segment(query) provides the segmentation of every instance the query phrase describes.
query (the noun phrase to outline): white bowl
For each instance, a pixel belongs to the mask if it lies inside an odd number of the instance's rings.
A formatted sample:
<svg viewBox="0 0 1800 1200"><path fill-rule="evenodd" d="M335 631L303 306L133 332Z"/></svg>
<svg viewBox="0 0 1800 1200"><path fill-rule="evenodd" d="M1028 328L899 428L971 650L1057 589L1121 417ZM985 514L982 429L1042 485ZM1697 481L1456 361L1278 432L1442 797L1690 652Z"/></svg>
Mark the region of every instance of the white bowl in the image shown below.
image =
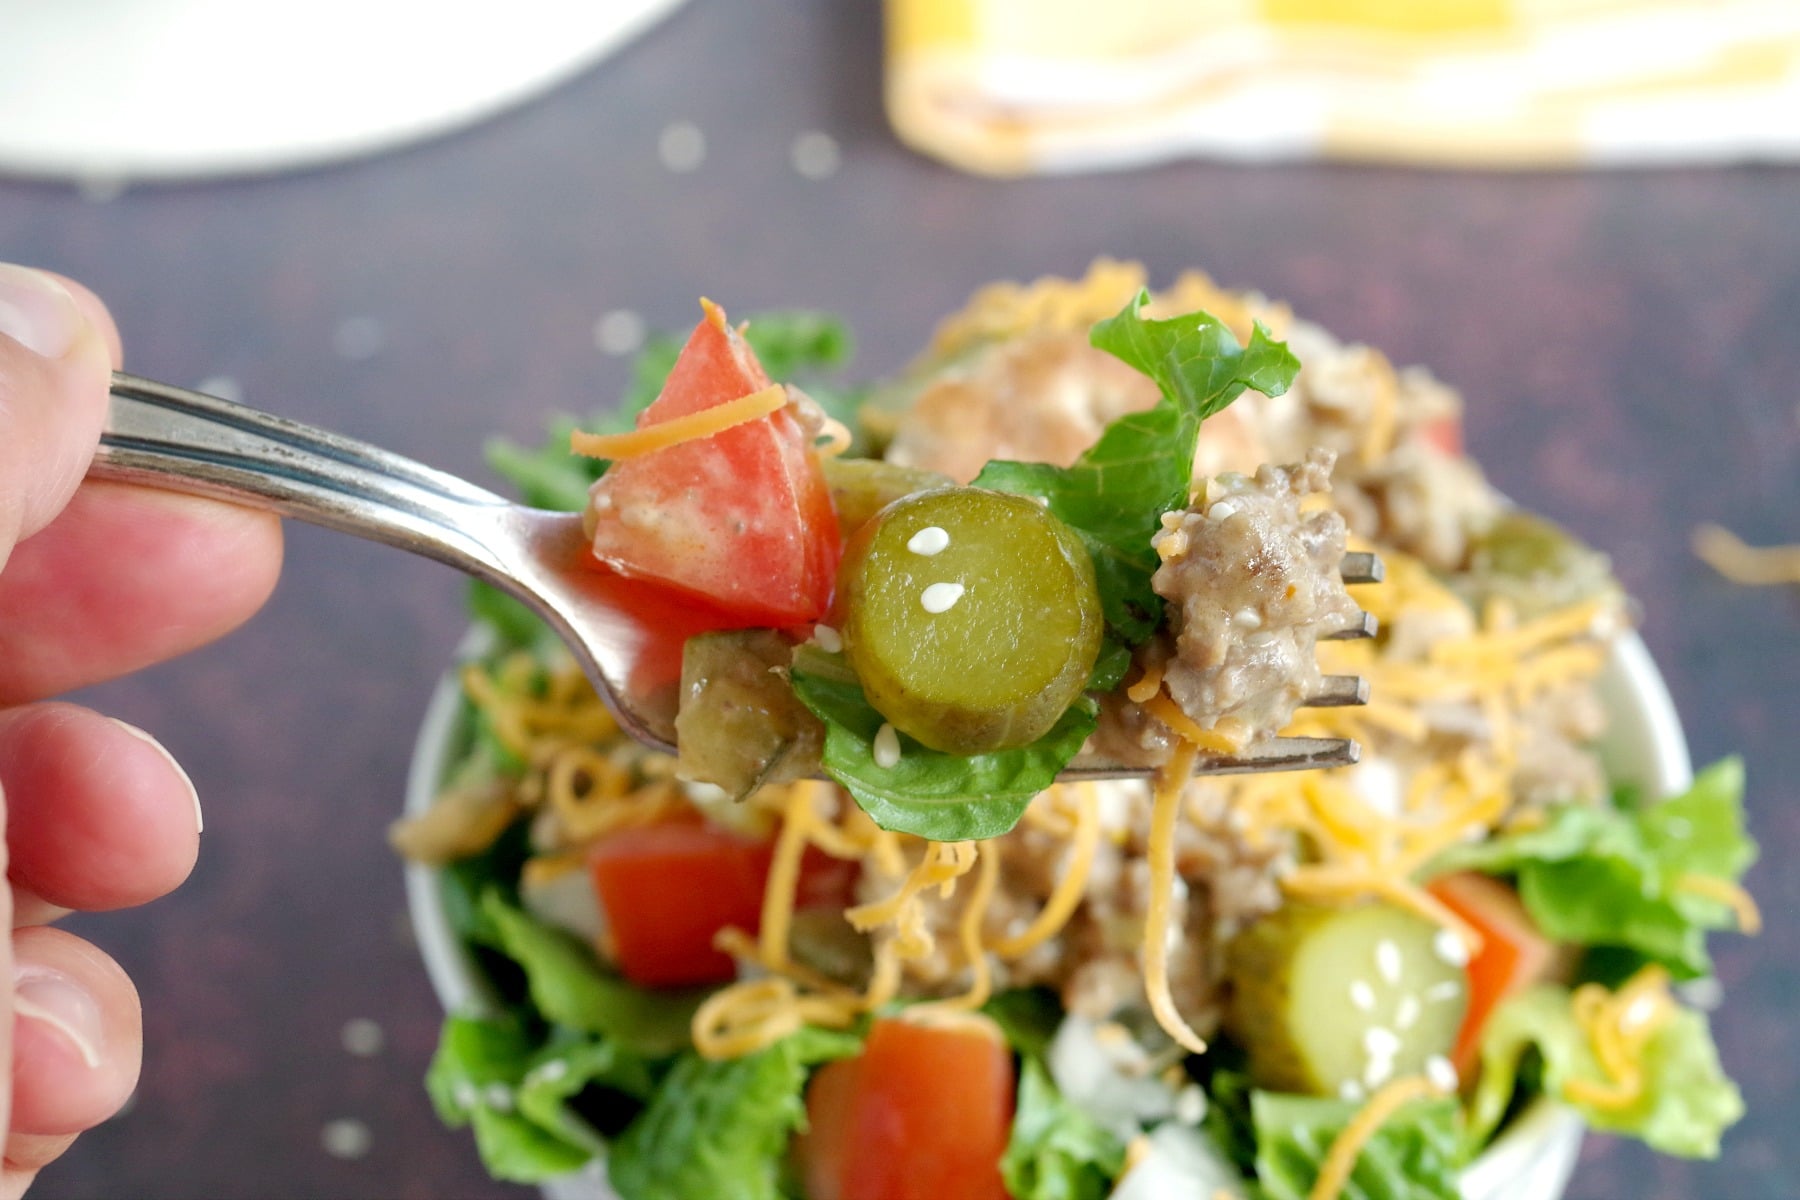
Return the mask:
<svg viewBox="0 0 1800 1200"><path fill-rule="evenodd" d="M1678 794L1691 783L1692 769L1685 735L1664 681L1638 634L1628 633L1617 642L1599 678L1599 692L1609 714L1609 730L1599 747L1609 778L1660 796ZM1574 1168L1585 1126L1574 1113L1550 1101L1539 1101L1526 1110L1465 1171L1461 1180L1462 1200L1557 1200L1563 1193ZM406 878L411 915L426 968L438 998L448 1011L478 1010L490 1001L469 955L449 926L436 873L429 868L408 864ZM407 784L406 811L415 814L430 804L458 743L459 685L453 672L441 681L431 699L418 737ZM616 1200L597 1162L585 1169L543 1187L548 1200ZM462 648L465 655L478 652L479 640L472 639Z"/></svg>

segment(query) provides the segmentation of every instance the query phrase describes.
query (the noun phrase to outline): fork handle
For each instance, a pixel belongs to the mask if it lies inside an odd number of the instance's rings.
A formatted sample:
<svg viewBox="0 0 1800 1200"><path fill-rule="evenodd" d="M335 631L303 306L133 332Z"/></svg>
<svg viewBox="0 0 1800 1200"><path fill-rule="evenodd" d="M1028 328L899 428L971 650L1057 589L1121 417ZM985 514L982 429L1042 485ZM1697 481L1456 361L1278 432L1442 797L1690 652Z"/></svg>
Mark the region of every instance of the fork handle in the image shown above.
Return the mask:
<svg viewBox="0 0 1800 1200"><path fill-rule="evenodd" d="M394 453L223 399L122 373L114 373L109 411L90 474L209 496L264 509L415 552L487 578L506 574L506 566L479 533L515 507L492 492Z"/></svg>

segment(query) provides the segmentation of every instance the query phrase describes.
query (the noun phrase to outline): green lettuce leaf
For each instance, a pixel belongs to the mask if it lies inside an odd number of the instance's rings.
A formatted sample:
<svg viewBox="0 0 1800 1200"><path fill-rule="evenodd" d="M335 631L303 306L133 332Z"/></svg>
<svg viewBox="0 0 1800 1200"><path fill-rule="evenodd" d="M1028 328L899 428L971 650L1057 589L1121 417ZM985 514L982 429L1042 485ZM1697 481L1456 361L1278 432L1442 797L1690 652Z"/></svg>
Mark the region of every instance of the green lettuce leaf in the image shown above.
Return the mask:
<svg viewBox="0 0 1800 1200"><path fill-rule="evenodd" d="M568 1100L595 1083L637 1095L647 1094L652 1083L644 1062L604 1042L569 1034L541 1046L512 1015L484 1018L454 1016L447 1018L426 1077L426 1088L441 1119L453 1129L472 1125L483 1162L496 1178L531 1184L578 1169L605 1148L598 1135L568 1109Z"/></svg>
<svg viewBox="0 0 1800 1200"><path fill-rule="evenodd" d="M1125 1148L1121 1142L1062 1096L1044 1067L1033 1058L1024 1059L1011 1134L1001 1161L1001 1173L1010 1196L1017 1200L1104 1200L1124 1166Z"/></svg>
<svg viewBox="0 0 1800 1200"><path fill-rule="evenodd" d="M1097 722L1096 705L1085 697L1065 712L1048 733L1030 745L1012 750L969 756L947 754L924 747L902 734L900 760L890 768L875 763L873 741L885 718L868 703L859 685L846 672L806 670L798 662L790 675L799 698L826 726L822 765L881 827L940 841L975 840L999 836L1014 827L1033 797L1052 784L1058 771L1078 752Z"/></svg>
<svg viewBox="0 0 1800 1200"><path fill-rule="evenodd" d="M1639 808L1573 805L1554 809L1541 827L1453 849L1431 865L1430 872L1465 869L1517 876L1519 894L1537 926L1553 940L1580 946L1623 946L1667 967L1678 979L1690 979L1711 973L1705 942L1706 931L1735 927L1735 916L1726 905L1678 886L1684 875L1736 882L1756 856L1756 847L1745 832L1742 807L1744 776L1741 760L1729 757L1700 773L1686 794Z"/></svg>
<svg viewBox="0 0 1800 1200"><path fill-rule="evenodd" d="M1022 1057L1044 1062L1065 1013L1057 992L1047 987L1013 987L997 992L980 1010L998 1025L1009 1046Z"/></svg>
<svg viewBox="0 0 1800 1200"><path fill-rule="evenodd" d="M1463 1162L1460 1108L1453 1098L1414 1101L1386 1121L1366 1143L1340 1196L1345 1200L1459 1200L1458 1177ZM1361 1107L1353 1102L1256 1091L1251 1097L1251 1113L1256 1132L1256 1174L1266 1200L1306 1200L1335 1138Z"/></svg>
<svg viewBox="0 0 1800 1200"><path fill-rule="evenodd" d="M661 990L653 992L639 988L605 968L583 942L564 931L547 926L511 904L495 889L483 894L481 908L494 933L493 947L517 962L525 974L532 1004L547 1022L603 1036L625 1049L647 1057L666 1057L689 1047L692 1012L709 992L705 989Z"/></svg>
<svg viewBox="0 0 1800 1200"><path fill-rule="evenodd" d="M1706 1019L1694 1010L1680 1009L1651 1037L1641 1057L1646 1081L1640 1100L1622 1109L1595 1107L1568 1096L1564 1090L1572 1079L1608 1082L1586 1034L1573 1015L1569 990L1555 985L1539 985L1508 1000L1494 1011L1481 1037L1481 1078L1469 1105L1471 1140L1484 1142L1503 1117L1511 1101L1520 1064L1527 1051L1535 1048L1541 1056L1543 1091L1571 1106L1595 1129L1634 1136L1660 1152L1687 1157L1717 1157L1721 1132L1744 1114L1740 1092L1723 1073Z"/></svg>
<svg viewBox="0 0 1800 1200"><path fill-rule="evenodd" d="M811 1066L857 1053L861 1041L852 1035L805 1028L766 1049L735 1060L709 1061L691 1053L680 1058L643 1113L615 1143L608 1160L609 1177L619 1193L635 1200L690 1200L697 1197L731 1197L735 1200L779 1200L781 1171L790 1136L805 1125L804 1088Z"/></svg>
<svg viewBox="0 0 1800 1200"><path fill-rule="evenodd" d="M1284 393L1298 372L1298 361L1258 323L1248 346L1242 348L1222 322L1203 311L1161 321L1141 316L1149 295L1141 290L1116 316L1094 326L1091 343L1149 376L1164 393L1151 410L1120 417L1070 468L998 460L985 465L974 485L1037 497L1080 536L1093 559L1106 620L1118 638L1131 645L1142 641L1159 625L1163 606L1149 584L1158 563L1151 542L1164 512L1186 507L1200 424L1250 387L1272 396Z"/></svg>

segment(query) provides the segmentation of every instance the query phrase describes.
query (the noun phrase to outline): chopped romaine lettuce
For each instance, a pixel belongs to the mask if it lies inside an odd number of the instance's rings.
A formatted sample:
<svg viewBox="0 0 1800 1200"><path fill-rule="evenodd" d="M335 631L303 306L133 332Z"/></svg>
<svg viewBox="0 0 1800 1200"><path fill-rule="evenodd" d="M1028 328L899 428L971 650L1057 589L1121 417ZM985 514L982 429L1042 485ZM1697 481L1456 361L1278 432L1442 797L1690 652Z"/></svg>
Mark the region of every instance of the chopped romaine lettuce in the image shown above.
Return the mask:
<svg viewBox="0 0 1800 1200"><path fill-rule="evenodd" d="M678 1061L642 1114L613 1146L608 1162L609 1177L620 1194L636 1200L689 1200L694 1197L733 1197L739 1200L780 1200L781 1174L790 1137L805 1124L804 1088L811 1066L857 1053L861 1042L853 1035L806 1028L765 1049L735 1060L710 1061L690 1052Z"/></svg>
<svg viewBox="0 0 1800 1200"><path fill-rule="evenodd" d="M1551 810L1544 825L1450 850L1430 867L1432 871L1467 869L1517 876L1519 893L1536 925L1553 940L1577 946L1623 946L1667 967L1678 978L1694 978L1711 973L1704 935L1709 930L1733 927L1733 912L1716 898L1683 886L1684 879L1702 878L1734 883L1755 858L1755 847L1744 831L1742 804L1744 777L1741 761L1731 757L1703 771L1684 795L1638 808L1570 805Z"/></svg>
<svg viewBox="0 0 1800 1200"><path fill-rule="evenodd" d="M1099 1200L1108 1195L1124 1164L1124 1144L1062 1095L1040 1062L1028 1058L1023 1062L1010 1140L1001 1162L1002 1177L1013 1200Z"/></svg>
<svg viewBox="0 0 1800 1200"><path fill-rule="evenodd" d="M567 1100L594 1084L643 1097L651 1092L651 1077L643 1061L600 1040L569 1035L544 1046L513 1015L485 1018L452 1015L445 1021L438 1048L426 1076L426 1088L441 1119L453 1129L472 1124L482 1161L495 1177L523 1183L538 1182L577 1169L605 1148L597 1134L569 1110Z"/></svg>
<svg viewBox="0 0 1800 1200"><path fill-rule="evenodd" d="M1344 1200L1459 1200L1458 1177L1462 1163L1461 1112L1454 1098L1417 1100L1399 1109L1368 1139L1341 1194ZM1252 1095L1251 1110L1257 1138L1256 1174L1266 1200L1307 1200L1332 1143L1358 1111L1358 1103L1258 1091Z"/></svg>
<svg viewBox="0 0 1800 1200"><path fill-rule="evenodd" d="M1707 1022L1699 1012L1677 1008L1645 1044L1640 1061L1644 1081L1637 1100L1619 1107L1596 1105L1567 1090L1571 1080L1608 1083L1587 1033L1574 1016L1568 989L1543 984L1505 1002L1491 1017L1481 1040L1481 1078L1470 1104L1470 1136L1478 1143L1486 1140L1509 1108L1523 1054L1534 1047L1541 1056L1543 1091L1576 1109L1592 1128L1639 1137L1655 1150L1687 1157L1716 1157L1721 1132L1744 1113L1738 1089L1723 1074Z"/></svg>
<svg viewBox="0 0 1800 1200"><path fill-rule="evenodd" d="M546 1021L601 1035L636 1053L651 1057L671 1055L689 1046L692 1013L706 994L704 989L644 991L602 967L589 948L571 935L545 925L511 904L496 889L483 895L482 908L496 935L493 947L514 960L524 971L532 1003Z"/></svg>

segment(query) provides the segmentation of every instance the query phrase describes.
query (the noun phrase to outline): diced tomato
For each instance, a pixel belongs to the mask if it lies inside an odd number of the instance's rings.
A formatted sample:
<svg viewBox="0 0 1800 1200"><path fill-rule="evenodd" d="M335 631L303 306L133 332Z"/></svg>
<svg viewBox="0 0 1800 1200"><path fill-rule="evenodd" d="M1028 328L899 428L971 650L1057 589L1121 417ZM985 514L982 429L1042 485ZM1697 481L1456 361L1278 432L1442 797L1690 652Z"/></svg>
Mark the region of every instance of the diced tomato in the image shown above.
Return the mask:
<svg viewBox="0 0 1800 1200"><path fill-rule="evenodd" d="M728 981L736 975L734 961L712 945L719 930L733 926L753 932L758 928L769 862L769 843L699 822L664 822L620 830L601 839L590 852L589 863L594 887L605 916L610 949L622 973L633 982L650 987L670 987Z"/></svg>
<svg viewBox="0 0 1800 1200"><path fill-rule="evenodd" d="M828 1066L816 1074L807 1094L809 1130L795 1146L809 1200L1007 1200L999 1165L1011 1133L1015 1083L1012 1053L998 1033L975 1029L930 1027L895 1019L876 1020L861 1056Z"/></svg>
<svg viewBox="0 0 1800 1200"><path fill-rule="evenodd" d="M852 1105L858 1090L862 1062L859 1057L828 1062L815 1073L806 1092L807 1130L796 1139L795 1154L803 1173L802 1182L807 1200L843 1200L842 1179L847 1172Z"/></svg>
<svg viewBox="0 0 1800 1200"><path fill-rule="evenodd" d="M1483 946L1467 965L1469 1001L1451 1060L1466 1079L1476 1064L1480 1037L1489 1016L1503 1000L1548 977L1558 962L1557 948L1535 926L1515 891L1505 883L1474 871L1444 875L1427 884L1428 891L1482 934Z"/></svg>
<svg viewBox="0 0 1800 1200"><path fill-rule="evenodd" d="M704 598L731 624L788 628L816 622L829 604L840 548L836 516L814 451L797 420L785 409L716 433L615 462L592 491L593 554L622 574L653 580ZM716 306L706 305L706 316L693 332L657 399L637 419L640 428L714 407L771 386L753 351Z"/></svg>
<svg viewBox="0 0 1800 1200"><path fill-rule="evenodd" d="M675 820L620 830L600 839L589 853L590 876L605 919L611 955L627 979L646 987L672 987L729 981L735 976L734 960L714 947L715 936L727 926L757 934L773 856L773 840L753 838L696 820ZM801 860L794 907L846 907L852 902L858 866L810 847Z"/></svg>
<svg viewBox="0 0 1800 1200"><path fill-rule="evenodd" d="M1447 457L1461 457L1465 451L1461 419L1455 415L1446 415L1434 419L1421 426L1418 431L1420 439L1429 447Z"/></svg>

